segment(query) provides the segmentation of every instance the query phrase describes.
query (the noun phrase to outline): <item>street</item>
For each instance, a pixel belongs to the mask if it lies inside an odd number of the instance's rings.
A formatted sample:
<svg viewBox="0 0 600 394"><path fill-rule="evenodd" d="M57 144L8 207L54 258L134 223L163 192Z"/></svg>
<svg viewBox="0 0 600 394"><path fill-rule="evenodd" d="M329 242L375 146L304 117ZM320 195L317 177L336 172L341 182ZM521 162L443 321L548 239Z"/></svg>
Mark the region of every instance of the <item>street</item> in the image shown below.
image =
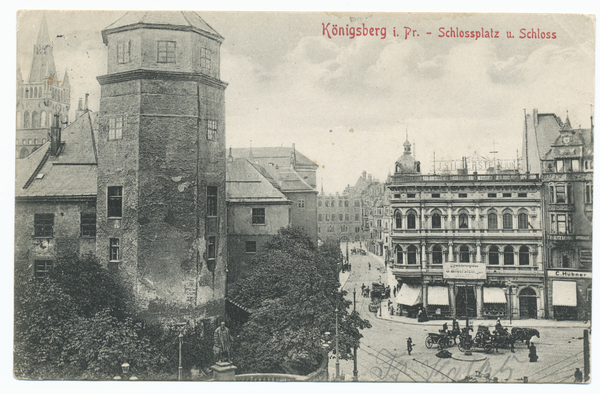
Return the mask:
<svg viewBox="0 0 600 394"><path fill-rule="evenodd" d="M347 298L352 300L354 288L356 292L356 308L362 316L371 322L373 328L361 331L364 336L358 350L358 371L359 381L445 382L458 381L471 376L471 381L486 382L497 378L498 382L522 382L525 377L530 382L572 382L575 367L583 371L583 326L581 322L573 322L574 327L552 327L557 323L551 320L534 320L520 321L518 325L534 327L540 331L540 338L533 337L539 358L538 362L530 363L528 357L528 350L525 343L515 342L515 353L511 353L509 349L499 349L497 353L489 354L475 350L472 356L466 356L455 346L448 349L454 358L437 358L438 349L435 345L430 349L425 348L425 338L429 332L437 333L445 320L419 323L414 319L403 318L406 322L389 320L389 315L384 310L383 319L367 309L371 299L360 296L361 285L369 286L378 279L387 280L388 275L380 258L369 253L365 256L359 255L350 255L352 270L342 288L348 292ZM353 361L340 361L340 378L346 380L352 380ZM413 343L413 351L409 356L406 347L406 338L411 336ZM330 379L335 377L335 357L329 363ZM493 327L494 320L486 320L483 324ZM460 320L460 324L463 328L466 321ZM481 321L474 322L476 328ZM502 324L510 327L507 321ZM387 306L387 299L382 303Z"/></svg>

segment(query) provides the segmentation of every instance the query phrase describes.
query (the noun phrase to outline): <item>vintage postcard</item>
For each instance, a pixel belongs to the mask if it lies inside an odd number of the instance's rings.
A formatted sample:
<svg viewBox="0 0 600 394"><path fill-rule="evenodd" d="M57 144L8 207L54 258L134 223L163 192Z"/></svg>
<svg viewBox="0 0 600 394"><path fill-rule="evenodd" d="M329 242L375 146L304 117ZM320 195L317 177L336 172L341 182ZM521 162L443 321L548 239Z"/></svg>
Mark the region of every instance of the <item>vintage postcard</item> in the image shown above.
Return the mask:
<svg viewBox="0 0 600 394"><path fill-rule="evenodd" d="M596 17L588 14L539 14L340 12L94 11L21 10L17 14L16 114L14 204L14 377L20 380L171 381L529 383L590 383L592 299Z"/></svg>

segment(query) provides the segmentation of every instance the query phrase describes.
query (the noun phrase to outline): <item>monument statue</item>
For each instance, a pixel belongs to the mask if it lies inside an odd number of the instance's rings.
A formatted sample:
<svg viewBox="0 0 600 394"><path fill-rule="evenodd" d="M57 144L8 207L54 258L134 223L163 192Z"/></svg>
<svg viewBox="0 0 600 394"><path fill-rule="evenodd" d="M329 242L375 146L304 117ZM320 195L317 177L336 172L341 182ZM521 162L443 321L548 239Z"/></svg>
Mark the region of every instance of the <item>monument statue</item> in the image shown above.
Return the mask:
<svg viewBox="0 0 600 394"><path fill-rule="evenodd" d="M232 341L229 329L225 326L225 322L221 322L221 325L215 330L214 335L214 345L213 349L216 361L217 362L223 362L224 357L224 353L227 353L227 361L231 363L231 345Z"/></svg>

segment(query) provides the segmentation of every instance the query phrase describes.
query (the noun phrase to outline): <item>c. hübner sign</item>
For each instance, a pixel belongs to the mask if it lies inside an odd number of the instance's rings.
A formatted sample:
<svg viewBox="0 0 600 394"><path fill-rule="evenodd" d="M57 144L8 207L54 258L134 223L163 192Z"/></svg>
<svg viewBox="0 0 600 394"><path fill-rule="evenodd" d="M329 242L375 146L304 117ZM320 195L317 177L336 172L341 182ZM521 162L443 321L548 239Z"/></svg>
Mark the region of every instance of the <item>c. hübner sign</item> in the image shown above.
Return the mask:
<svg viewBox="0 0 600 394"><path fill-rule="evenodd" d="M443 263L443 278L446 279L486 279L486 268L485 264L481 263Z"/></svg>
<svg viewBox="0 0 600 394"><path fill-rule="evenodd" d="M592 278L592 273L590 272L578 271L574 271L552 270L548 270L548 276L550 277L569 278Z"/></svg>

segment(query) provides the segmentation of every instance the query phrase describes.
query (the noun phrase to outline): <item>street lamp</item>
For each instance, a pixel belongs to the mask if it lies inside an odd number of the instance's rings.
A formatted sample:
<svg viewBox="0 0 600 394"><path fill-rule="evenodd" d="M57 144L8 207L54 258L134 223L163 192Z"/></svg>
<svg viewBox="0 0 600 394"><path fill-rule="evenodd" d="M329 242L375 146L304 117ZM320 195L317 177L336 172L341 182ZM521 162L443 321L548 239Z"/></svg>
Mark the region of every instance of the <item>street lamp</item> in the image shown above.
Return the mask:
<svg viewBox="0 0 600 394"><path fill-rule="evenodd" d="M176 323L175 326L178 330L179 334L178 333L179 345L179 355L178 374L178 380L181 381L182 379L182 345L185 327L187 323L183 322L185 323Z"/></svg>
<svg viewBox="0 0 600 394"><path fill-rule="evenodd" d="M358 380L357 360L357 344L355 344L354 347L354 364L353 377L353 381L357 382ZM353 293L353 300L354 312L356 312L356 288L354 288Z"/></svg>
<svg viewBox="0 0 600 394"><path fill-rule="evenodd" d="M337 306L335 310L336 322L336 327L335 325L336 331L335 339L336 351L336 363L335 367L336 371L335 380L338 381L339 379L339 338L338 317L338 309Z"/></svg>

